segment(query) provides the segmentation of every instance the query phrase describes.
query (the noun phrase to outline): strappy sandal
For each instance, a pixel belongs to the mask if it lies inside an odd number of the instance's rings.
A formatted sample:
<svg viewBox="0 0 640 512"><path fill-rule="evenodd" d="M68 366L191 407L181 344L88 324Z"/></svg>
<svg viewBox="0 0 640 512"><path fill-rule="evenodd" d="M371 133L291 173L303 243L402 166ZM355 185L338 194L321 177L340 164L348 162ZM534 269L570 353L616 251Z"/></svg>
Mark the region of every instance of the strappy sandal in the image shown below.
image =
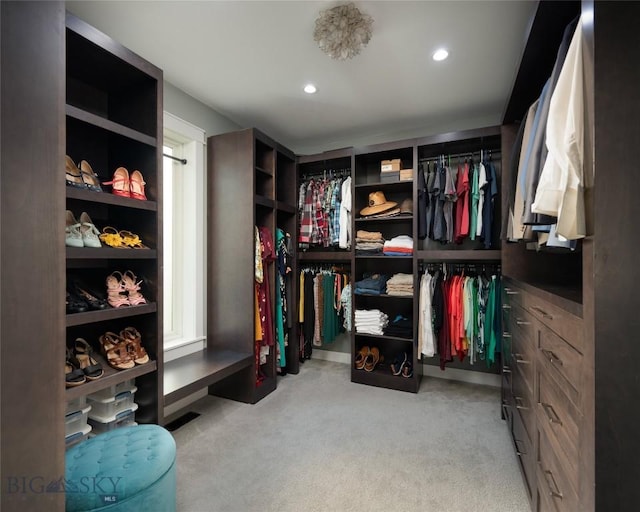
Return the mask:
<svg viewBox="0 0 640 512"><path fill-rule="evenodd" d="M368 357L370 352L370 348L367 346L363 346L356 355L355 360L355 368L359 370L365 369L364 368L365 362L367 357Z"/></svg>
<svg viewBox="0 0 640 512"><path fill-rule="evenodd" d="M101 365L93 356L93 349L85 339L81 338L76 338L74 347L76 358L79 363L79 367L83 372L85 376L88 380L95 380L103 376L104 371Z"/></svg>
<svg viewBox="0 0 640 512"><path fill-rule="evenodd" d="M393 376L398 376L402 373L403 368L407 362L408 357L406 351L402 354L398 354L390 366Z"/></svg>
<svg viewBox="0 0 640 512"><path fill-rule="evenodd" d="M84 247L83 239L81 232L81 225L75 218L73 214L70 210L66 210L65 242L65 245L71 247Z"/></svg>
<svg viewBox="0 0 640 512"><path fill-rule="evenodd" d="M134 170L131 174L130 179L130 196L135 199L142 200L147 200L145 193L145 188L146 182L144 181L142 173L138 170Z"/></svg>
<svg viewBox="0 0 640 512"><path fill-rule="evenodd" d="M100 310L107 309L109 306L108 302L105 299L98 297L96 293L89 291L87 287L77 281L73 283L73 290L78 297L88 305L90 309L95 310Z"/></svg>
<svg viewBox="0 0 640 512"><path fill-rule="evenodd" d="M103 353L105 356L109 365L114 368L120 370L130 369L134 367L135 363L131 357L127 348L127 343L115 333L111 332L106 332L99 339Z"/></svg>
<svg viewBox="0 0 640 512"><path fill-rule="evenodd" d="M80 385L86 382L86 378L84 372L79 368L79 364L77 360L73 355L68 347L66 350L65 371L65 377L66 387L72 387Z"/></svg>
<svg viewBox="0 0 640 512"><path fill-rule="evenodd" d="M131 248L138 249L148 249L148 247L144 245L138 235L131 232L127 230L121 230L119 233L124 245Z"/></svg>
<svg viewBox="0 0 640 512"><path fill-rule="evenodd" d="M368 372L372 372L375 368L378 363L383 360L383 357L381 356L377 347L371 347L369 356L365 359L364 370Z"/></svg>
<svg viewBox="0 0 640 512"><path fill-rule="evenodd" d="M129 352L135 363L140 365L149 362L149 357L146 351L141 344L141 336L135 327L128 327L120 332L120 337L126 341Z"/></svg>
<svg viewBox="0 0 640 512"><path fill-rule="evenodd" d="M82 212L80 218L80 230L82 238L83 245L86 247L101 248L102 246L99 236L100 234L99 232L93 223L90 217L86 212Z"/></svg>
<svg viewBox="0 0 640 512"><path fill-rule="evenodd" d="M124 284L124 288L128 293L128 299L130 304L134 306L141 304L146 304L147 302L141 293L139 293L142 280L136 282L137 277L131 270L127 270L122 277L122 280Z"/></svg>
<svg viewBox="0 0 640 512"><path fill-rule="evenodd" d="M99 235L99 239L107 245L114 248L126 248L124 241L118 231L114 228L110 226L105 226L102 231L102 234Z"/></svg>
<svg viewBox="0 0 640 512"><path fill-rule="evenodd" d="M115 308L125 306L130 306L131 304L129 298L126 294L124 279L122 275L119 271L115 271L106 278L107 294L107 300L110 305Z"/></svg>
<svg viewBox="0 0 640 512"><path fill-rule="evenodd" d="M113 179L110 181L101 183L104 185L111 185L112 189L112 194L124 197L131 197L130 186L130 181L129 174L126 168L122 167L118 167L115 171L113 175Z"/></svg>
<svg viewBox="0 0 640 512"><path fill-rule="evenodd" d="M66 185L69 186L82 189L86 189L87 187L84 181L83 181L81 172L76 165L72 159L67 155L65 155L65 173Z"/></svg>
<svg viewBox="0 0 640 512"><path fill-rule="evenodd" d="M97 192L102 192L102 189L100 185L100 181L90 165L86 160L81 160L79 168L83 182L89 190Z"/></svg>
<svg viewBox="0 0 640 512"><path fill-rule="evenodd" d="M408 361L403 365L401 375L406 378L410 378L413 376L413 372L412 363Z"/></svg>

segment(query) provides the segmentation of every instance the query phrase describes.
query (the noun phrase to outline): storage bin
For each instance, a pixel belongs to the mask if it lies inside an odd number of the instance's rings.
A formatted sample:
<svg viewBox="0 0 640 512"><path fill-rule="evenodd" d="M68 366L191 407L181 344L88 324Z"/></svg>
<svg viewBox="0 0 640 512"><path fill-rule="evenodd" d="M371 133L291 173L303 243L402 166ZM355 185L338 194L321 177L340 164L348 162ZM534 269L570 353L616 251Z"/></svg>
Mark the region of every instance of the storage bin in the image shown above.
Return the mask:
<svg viewBox="0 0 640 512"><path fill-rule="evenodd" d="M84 425L84 427L80 430L72 433L65 436L65 449L68 449L87 439L92 429L91 425Z"/></svg>
<svg viewBox="0 0 640 512"><path fill-rule="evenodd" d="M108 387L100 390L87 396L91 399L97 401L104 399L110 399L123 392L130 391L134 390L135 386L135 379L131 379Z"/></svg>
<svg viewBox="0 0 640 512"><path fill-rule="evenodd" d="M88 396L88 403L91 405L92 409L90 416L95 419L94 417L109 417L114 416L123 411L130 409L134 403L134 395L137 389L134 385L131 390L121 392L113 396L106 398L96 398L92 395Z"/></svg>
<svg viewBox="0 0 640 512"><path fill-rule="evenodd" d="M131 408L109 417L91 416L88 421L93 430L92 434L97 435L104 432L108 432L118 428L135 424L135 411L139 408L137 404L133 403Z"/></svg>
<svg viewBox="0 0 640 512"><path fill-rule="evenodd" d="M67 401L65 414L67 414L78 411L84 409L87 405L87 398L85 394L77 398Z"/></svg>
<svg viewBox="0 0 640 512"><path fill-rule="evenodd" d="M65 416L65 436L69 436L82 430L87 426L87 420L88 414L91 409L91 406L86 406L85 408L68 413Z"/></svg>

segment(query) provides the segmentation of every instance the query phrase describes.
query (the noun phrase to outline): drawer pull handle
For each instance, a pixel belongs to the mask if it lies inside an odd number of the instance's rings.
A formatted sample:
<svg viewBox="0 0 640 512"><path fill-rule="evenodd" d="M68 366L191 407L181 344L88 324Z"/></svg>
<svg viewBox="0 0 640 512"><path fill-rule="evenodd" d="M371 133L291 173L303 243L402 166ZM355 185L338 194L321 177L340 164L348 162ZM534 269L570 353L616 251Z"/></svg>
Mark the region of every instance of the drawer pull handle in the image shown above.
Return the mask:
<svg viewBox="0 0 640 512"><path fill-rule="evenodd" d="M552 472L548 470L544 470L544 474L551 496L557 498L562 499L563 497L562 493L559 490L556 483L554 478Z"/></svg>
<svg viewBox="0 0 640 512"><path fill-rule="evenodd" d="M530 361L523 359L523 358L522 354L518 353L514 353L513 356L514 359L517 364L530 364Z"/></svg>
<svg viewBox="0 0 640 512"><path fill-rule="evenodd" d="M543 316L541 317L551 320L553 320L553 316L549 314L540 308L541 307L531 306L530 308L535 311L536 311Z"/></svg>
<svg viewBox="0 0 640 512"><path fill-rule="evenodd" d="M504 374L505 373L510 374L512 373L512 371L510 367L505 365L502 370Z"/></svg>
<svg viewBox="0 0 640 512"><path fill-rule="evenodd" d="M510 310L511 308L512 307L508 304L503 304L502 307L504 310Z"/></svg>
<svg viewBox="0 0 640 512"><path fill-rule="evenodd" d="M555 423L561 426L562 426L562 422L553 408L552 405L545 403L541 403L541 405L546 414L548 419L550 423Z"/></svg>
<svg viewBox="0 0 640 512"><path fill-rule="evenodd" d="M503 332L503 337L506 338L511 338L512 336L511 334L507 332Z"/></svg>
<svg viewBox="0 0 640 512"><path fill-rule="evenodd" d="M531 322L527 321L519 320L521 319L516 319L516 324L519 325L531 325Z"/></svg>
<svg viewBox="0 0 640 512"><path fill-rule="evenodd" d="M514 396L514 400L516 404L516 408L522 410L527 410L530 408L523 404L523 398L518 396Z"/></svg>
<svg viewBox="0 0 640 512"><path fill-rule="evenodd" d="M512 289L505 288L505 291L507 295L519 295L520 292L511 290Z"/></svg>
<svg viewBox="0 0 640 512"><path fill-rule="evenodd" d="M527 452L523 450L520 449L519 444L521 441L517 439L514 438L514 442L516 449L516 455L520 456L527 455Z"/></svg>
<svg viewBox="0 0 640 512"><path fill-rule="evenodd" d="M558 364L563 367L563 363L561 359L551 351L546 349L542 349L542 352L549 361L549 362Z"/></svg>

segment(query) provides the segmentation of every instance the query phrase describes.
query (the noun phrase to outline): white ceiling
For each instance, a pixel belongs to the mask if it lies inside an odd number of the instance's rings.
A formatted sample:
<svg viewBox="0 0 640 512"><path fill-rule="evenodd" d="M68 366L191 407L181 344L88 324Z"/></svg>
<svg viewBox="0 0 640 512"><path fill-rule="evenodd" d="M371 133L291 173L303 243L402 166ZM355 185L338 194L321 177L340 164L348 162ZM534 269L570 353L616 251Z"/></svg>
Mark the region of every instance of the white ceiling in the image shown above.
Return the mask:
<svg viewBox="0 0 640 512"><path fill-rule="evenodd" d="M305 1L96 1L68 2L66 8L164 70L164 79L244 127L257 127L299 154L500 123L525 44L527 31L536 7L536 1L395 1L357 1L354 5L374 18L372 40L359 56L347 61L335 61L323 53L313 40L314 23L320 11L343 2ZM430 56L439 45L449 48L450 58L438 64ZM319 88L315 95L306 95L301 87L311 81Z"/></svg>

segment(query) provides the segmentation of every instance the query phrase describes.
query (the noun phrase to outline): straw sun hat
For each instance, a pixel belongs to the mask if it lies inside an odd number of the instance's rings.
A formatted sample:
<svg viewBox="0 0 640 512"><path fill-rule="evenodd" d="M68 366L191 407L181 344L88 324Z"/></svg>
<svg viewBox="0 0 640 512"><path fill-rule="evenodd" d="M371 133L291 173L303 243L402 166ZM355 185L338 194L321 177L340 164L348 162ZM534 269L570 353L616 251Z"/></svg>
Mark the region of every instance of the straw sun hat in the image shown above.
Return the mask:
<svg viewBox="0 0 640 512"><path fill-rule="evenodd" d="M366 216L381 213L391 209L397 206L397 202L387 201L382 191L377 191L369 194L368 199L368 206L360 210L360 215Z"/></svg>

